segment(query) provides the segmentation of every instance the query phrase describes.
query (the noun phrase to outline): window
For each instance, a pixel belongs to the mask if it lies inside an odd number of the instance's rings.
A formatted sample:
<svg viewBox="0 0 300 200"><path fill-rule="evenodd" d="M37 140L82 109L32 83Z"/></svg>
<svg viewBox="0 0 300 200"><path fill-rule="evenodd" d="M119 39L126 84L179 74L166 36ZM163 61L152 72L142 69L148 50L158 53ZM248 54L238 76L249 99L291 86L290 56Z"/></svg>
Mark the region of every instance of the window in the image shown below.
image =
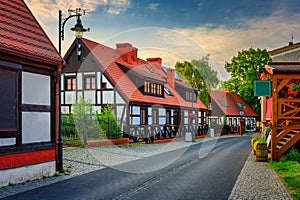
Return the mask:
<svg viewBox="0 0 300 200"><path fill-rule="evenodd" d="M95 76L91 75L93 76L85 76L85 89L87 90L91 90L96 89L96 80Z"/></svg>
<svg viewBox="0 0 300 200"><path fill-rule="evenodd" d="M164 87L164 90L168 96L173 96L172 92L166 87Z"/></svg>
<svg viewBox="0 0 300 200"><path fill-rule="evenodd" d="M0 68L0 122L0 130L14 130L18 129L18 104L19 100L18 91L18 72L13 70L8 70Z"/></svg>
<svg viewBox="0 0 300 200"><path fill-rule="evenodd" d="M219 103L224 107L228 107L229 105L223 100L218 100Z"/></svg>
<svg viewBox="0 0 300 200"><path fill-rule="evenodd" d="M196 96L195 93L190 91L186 91L186 98L184 98L188 101L192 102L196 102L197 98L196 100Z"/></svg>
<svg viewBox="0 0 300 200"><path fill-rule="evenodd" d="M157 94L156 85L154 82L152 85L152 92L153 94Z"/></svg>
<svg viewBox="0 0 300 200"><path fill-rule="evenodd" d="M162 86L158 84L157 87L157 93L158 95L162 95Z"/></svg>
<svg viewBox="0 0 300 200"><path fill-rule="evenodd" d="M153 69L148 65L146 65L146 68L152 73L154 73Z"/></svg>
<svg viewBox="0 0 300 200"><path fill-rule="evenodd" d="M237 105L241 108L245 108L245 105L243 103L239 102L237 102Z"/></svg>
<svg viewBox="0 0 300 200"><path fill-rule="evenodd" d="M157 96L162 97L163 97L163 85L155 83L150 83L152 82L145 81L144 84L144 94L149 95Z"/></svg>
<svg viewBox="0 0 300 200"><path fill-rule="evenodd" d="M71 91L76 90L76 77L67 77L65 78L66 82L65 80L66 87L65 87L67 91Z"/></svg>

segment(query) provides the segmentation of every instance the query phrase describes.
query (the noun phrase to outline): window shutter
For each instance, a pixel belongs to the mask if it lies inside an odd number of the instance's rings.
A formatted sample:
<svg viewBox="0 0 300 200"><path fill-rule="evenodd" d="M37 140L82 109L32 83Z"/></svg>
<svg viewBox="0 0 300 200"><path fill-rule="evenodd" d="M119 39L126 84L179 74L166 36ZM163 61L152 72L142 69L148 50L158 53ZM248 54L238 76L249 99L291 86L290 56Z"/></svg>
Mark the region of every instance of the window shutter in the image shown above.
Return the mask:
<svg viewBox="0 0 300 200"><path fill-rule="evenodd" d="M18 107L18 93L17 95L18 87L17 71L9 70L2 69L0 67L0 130L17 129L17 121Z"/></svg>

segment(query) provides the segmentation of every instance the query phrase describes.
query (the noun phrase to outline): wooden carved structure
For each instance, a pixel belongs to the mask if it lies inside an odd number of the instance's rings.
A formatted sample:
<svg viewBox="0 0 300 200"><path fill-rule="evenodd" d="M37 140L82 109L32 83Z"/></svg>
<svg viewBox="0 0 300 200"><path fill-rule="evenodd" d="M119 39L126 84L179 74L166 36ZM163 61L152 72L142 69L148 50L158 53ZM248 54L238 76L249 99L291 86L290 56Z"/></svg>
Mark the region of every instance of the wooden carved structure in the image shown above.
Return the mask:
<svg viewBox="0 0 300 200"><path fill-rule="evenodd" d="M271 160L278 161L283 154L294 145L299 141L300 137L300 62L270 62L265 68L266 75L272 82L272 95L269 100L272 100L271 117L271 122L270 126L271 130Z"/></svg>

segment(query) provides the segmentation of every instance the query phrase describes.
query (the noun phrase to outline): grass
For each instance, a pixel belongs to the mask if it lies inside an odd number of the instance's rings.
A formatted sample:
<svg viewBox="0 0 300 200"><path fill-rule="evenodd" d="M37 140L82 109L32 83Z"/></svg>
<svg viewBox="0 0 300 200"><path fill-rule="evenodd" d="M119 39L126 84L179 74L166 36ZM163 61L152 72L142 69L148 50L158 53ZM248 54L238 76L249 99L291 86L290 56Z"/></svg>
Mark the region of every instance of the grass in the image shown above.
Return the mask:
<svg viewBox="0 0 300 200"><path fill-rule="evenodd" d="M138 146L145 145L145 144L144 140L143 142L133 142L129 143L129 147L134 147Z"/></svg>
<svg viewBox="0 0 300 200"><path fill-rule="evenodd" d="M282 161L278 162L270 162L270 165L272 168L278 175L289 191L294 200L300 200L300 167L299 163L298 163L294 161Z"/></svg>

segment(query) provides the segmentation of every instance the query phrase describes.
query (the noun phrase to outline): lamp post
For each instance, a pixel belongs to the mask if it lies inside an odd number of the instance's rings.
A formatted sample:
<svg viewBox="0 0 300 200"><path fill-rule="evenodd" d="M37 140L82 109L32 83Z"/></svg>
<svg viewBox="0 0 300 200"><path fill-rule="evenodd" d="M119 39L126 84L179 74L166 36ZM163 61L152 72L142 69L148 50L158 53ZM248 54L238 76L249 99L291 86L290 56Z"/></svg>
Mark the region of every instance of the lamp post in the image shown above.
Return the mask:
<svg viewBox="0 0 300 200"><path fill-rule="evenodd" d="M244 118L243 120L244 111L240 111L240 117L241 115L240 124L241 130L240 128L241 134L242 136L243 132L243 128Z"/></svg>
<svg viewBox="0 0 300 200"><path fill-rule="evenodd" d="M59 12L59 51L58 49L60 56L61 54L61 44L64 39L64 28L66 23L69 19L73 17L77 17L77 22L73 28L70 29L75 32L74 33L77 39L82 37L84 32L88 31L90 29L87 29L83 28L83 26L81 22L80 16L85 15L88 13L86 11L81 9L82 8L76 8L75 10L71 10L71 9L68 10L69 16L65 18L63 18L61 9ZM61 94L59 94L59 126L58 145L58 170L61 174L62 173L64 172L63 165L63 151L62 130L62 123L61 102ZM61 78L59 81L59 93L61 92ZM78 47L78 42L77 44L77 49ZM65 64L63 60L63 65Z"/></svg>
<svg viewBox="0 0 300 200"><path fill-rule="evenodd" d="M192 113L194 113L193 105L194 99L194 84L195 76L193 72L192 77L192 91L193 89L192 96Z"/></svg>

